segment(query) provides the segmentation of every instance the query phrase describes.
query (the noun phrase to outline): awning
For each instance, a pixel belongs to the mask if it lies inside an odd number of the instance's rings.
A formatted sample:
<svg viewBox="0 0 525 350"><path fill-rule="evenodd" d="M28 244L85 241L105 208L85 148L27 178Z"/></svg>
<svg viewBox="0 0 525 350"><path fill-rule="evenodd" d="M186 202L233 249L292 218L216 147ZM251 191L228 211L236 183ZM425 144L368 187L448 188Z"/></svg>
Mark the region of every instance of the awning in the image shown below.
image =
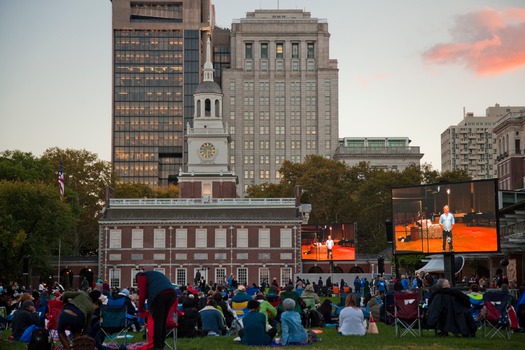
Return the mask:
<svg viewBox="0 0 525 350"><path fill-rule="evenodd" d="M428 272L437 272L444 273L444 262L442 256L433 256L429 262L424 266L420 269L415 272L419 274L421 271ZM464 257L460 255L455 256L455 265L454 272L455 274L459 273L462 269L464 265L465 261Z"/></svg>

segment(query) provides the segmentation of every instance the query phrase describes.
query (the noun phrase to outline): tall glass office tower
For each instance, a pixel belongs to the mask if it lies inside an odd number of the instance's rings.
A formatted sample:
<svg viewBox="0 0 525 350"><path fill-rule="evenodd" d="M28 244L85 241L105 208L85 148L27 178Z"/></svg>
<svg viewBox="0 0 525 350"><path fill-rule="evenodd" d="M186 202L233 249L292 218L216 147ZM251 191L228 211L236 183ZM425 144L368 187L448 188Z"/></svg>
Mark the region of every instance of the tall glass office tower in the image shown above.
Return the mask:
<svg viewBox="0 0 525 350"><path fill-rule="evenodd" d="M210 26L211 11L210 0L159 0L149 1L113 0L113 59L112 148L112 161L114 170L122 181L147 184L152 187L175 183L179 168L184 165L185 155L184 137L187 124L192 125L193 109L193 94L200 81L200 69L203 58L203 28Z"/></svg>

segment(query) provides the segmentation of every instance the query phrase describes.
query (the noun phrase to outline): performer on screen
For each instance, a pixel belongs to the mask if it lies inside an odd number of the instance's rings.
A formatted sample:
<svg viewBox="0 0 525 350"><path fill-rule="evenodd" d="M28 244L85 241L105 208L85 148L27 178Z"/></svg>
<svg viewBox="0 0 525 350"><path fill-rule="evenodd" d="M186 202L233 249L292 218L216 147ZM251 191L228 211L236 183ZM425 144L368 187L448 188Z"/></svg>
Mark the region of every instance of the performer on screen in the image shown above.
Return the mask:
<svg viewBox="0 0 525 350"><path fill-rule="evenodd" d="M449 213L449 206L445 205L443 208L444 213L440 216L439 223L442 229L442 249L445 253L446 243L448 242L450 252L453 252L452 231L455 221L453 214Z"/></svg>
<svg viewBox="0 0 525 350"><path fill-rule="evenodd" d="M327 259L330 259L332 256L332 250L334 245L334 241L332 240L331 236L328 236L328 238L326 242L327 250Z"/></svg>

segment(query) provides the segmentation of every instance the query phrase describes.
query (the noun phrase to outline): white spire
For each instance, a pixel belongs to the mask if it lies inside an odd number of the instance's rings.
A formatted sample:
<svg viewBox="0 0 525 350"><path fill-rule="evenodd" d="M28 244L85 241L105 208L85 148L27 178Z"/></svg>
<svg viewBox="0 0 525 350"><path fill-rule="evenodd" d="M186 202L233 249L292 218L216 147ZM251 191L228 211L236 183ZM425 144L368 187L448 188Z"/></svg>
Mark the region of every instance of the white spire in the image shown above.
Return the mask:
<svg viewBox="0 0 525 350"><path fill-rule="evenodd" d="M213 71L214 73L213 65L211 61L211 43L210 36L208 33L206 44L206 61L204 65L203 72L203 81L214 81L213 78Z"/></svg>

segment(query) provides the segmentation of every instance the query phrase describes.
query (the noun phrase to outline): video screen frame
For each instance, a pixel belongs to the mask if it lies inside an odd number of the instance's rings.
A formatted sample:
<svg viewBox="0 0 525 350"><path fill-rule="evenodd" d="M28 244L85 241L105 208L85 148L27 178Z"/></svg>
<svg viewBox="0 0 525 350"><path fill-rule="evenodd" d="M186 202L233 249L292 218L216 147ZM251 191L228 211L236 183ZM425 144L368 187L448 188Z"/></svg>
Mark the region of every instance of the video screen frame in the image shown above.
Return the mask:
<svg viewBox="0 0 525 350"><path fill-rule="evenodd" d="M356 240L355 233L357 229L357 223L353 222L347 222L343 223L315 224L301 225L301 246L302 260L309 261L354 261L356 254ZM329 235L334 242L331 254L330 255L327 246L327 241Z"/></svg>
<svg viewBox="0 0 525 350"><path fill-rule="evenodd" d="M414 186L396 187L392 188L392 216L393 246L394 254L430 254L453 253L500 253L500 239L498 209L498 179L487 179L460 182L428 184ZM440 226L441 216L444 212L444 205L449 205L449 214L454 215L454 224L449 232ZM442 223L447 226L450 222L450 216L444 216Z"/></svg>

